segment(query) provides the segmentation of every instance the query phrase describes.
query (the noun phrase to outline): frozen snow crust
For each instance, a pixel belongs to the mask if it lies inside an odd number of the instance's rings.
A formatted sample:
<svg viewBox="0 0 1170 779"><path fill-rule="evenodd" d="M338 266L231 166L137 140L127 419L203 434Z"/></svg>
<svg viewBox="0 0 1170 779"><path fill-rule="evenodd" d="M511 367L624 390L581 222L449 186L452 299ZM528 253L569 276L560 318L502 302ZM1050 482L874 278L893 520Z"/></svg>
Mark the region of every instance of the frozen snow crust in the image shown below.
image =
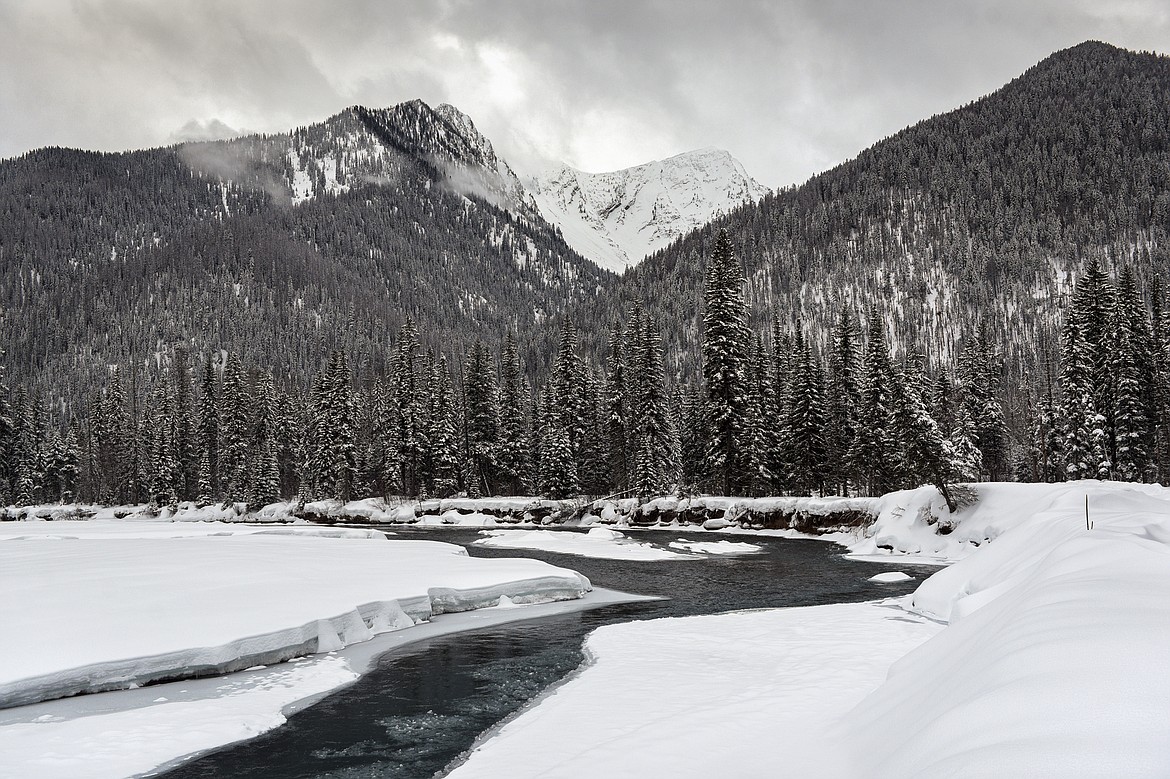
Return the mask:
<svg viewBox="0 0 1170 779"><path fill-rule="evenodd" d="M82 693L132 687L155 681L224 673L313 653L330 651L443 614L497 605L503 599L519 604L579 598L592 587L587 579L576 572L534 560L470 559L461 546L427 541L392 541L376 531L295 526L270 528L215 523L130 520L0 522L0 620L6 639L0 643L0 708Z"/></svg>
<svg viewBox="0 0 1170 779"><path fill-rule="evenodd" d="M950 517L928 488L883 496L877 522L853 548L886 559L960 560L934 574L902 602L837 605L621 624L601 628L586 643L592 664L479 746L452 776L513 776L644 776L995 777L1170 777L1170 573L1170 490L1160 486L1084 481L1057 485L975 484L978 501Z"/></svg>

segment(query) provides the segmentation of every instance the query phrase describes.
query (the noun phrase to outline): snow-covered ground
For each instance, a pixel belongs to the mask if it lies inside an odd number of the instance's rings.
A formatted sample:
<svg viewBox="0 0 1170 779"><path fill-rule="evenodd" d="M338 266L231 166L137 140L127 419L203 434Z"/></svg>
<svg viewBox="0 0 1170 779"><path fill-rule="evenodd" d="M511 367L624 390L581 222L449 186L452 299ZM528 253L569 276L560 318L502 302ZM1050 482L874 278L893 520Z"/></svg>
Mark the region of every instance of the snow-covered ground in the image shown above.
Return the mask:
<svg viewBox="0 0 1170 779"><path fill-rule="evenodd" d="M454 779L478 777L704 777L827 776L843 745L834 743L834 714L850 709L877 686L891 663L941 630L934 622L907 614L890 602L798 608L636 622L602 627L588 637L585 648L591 664L475 748L468 761L449 775Z"/></svg>
<svg viewBox="0 0 1170 779"><path fill-rule="evenodd" d="M407 630L391 632L337 651L295 659L287 663L250 669L223 676L195 679L40 703L0 710L0 763L6 776L34 779L113 779L139 774L201 752L254 736L284 723L288 715L361 675L378 656L399 646L460 631L485 628L515 620L542 617L633 600L628 594L596 589L579 599L530 605L496 607L440 616Z"/></svg>
<svg viewBox="0 0 1170 779"><path fill-rule="evenodd" d="M851 604L622 624L604 627L587 640L591 665L482 743L451 776L703 776L934 777L1162 777L1170 775L1170 579L1170 490L1156 486L1076 481L1065 485L976 485L979 501L952 518L931 510L929 489L886 496L874 533L855 542L858 553L963 560L925 580L914 595L895 603Z"/></svg>
<svg viewBox="0 0 1170 779"><path fill-rule="evenodd" d="M313 528L243 528L237 525L97 520L0 523L0 622L7 638L0 645L0 706L12 706L89 691L115 689L181 675L231 671L365 641L377 633L409 627L434 615L495 605L505 596L516 604L578 598L592 587L576 572L532 560L474 559L457 545L426 541L393 541L375 532Z"/></svg>

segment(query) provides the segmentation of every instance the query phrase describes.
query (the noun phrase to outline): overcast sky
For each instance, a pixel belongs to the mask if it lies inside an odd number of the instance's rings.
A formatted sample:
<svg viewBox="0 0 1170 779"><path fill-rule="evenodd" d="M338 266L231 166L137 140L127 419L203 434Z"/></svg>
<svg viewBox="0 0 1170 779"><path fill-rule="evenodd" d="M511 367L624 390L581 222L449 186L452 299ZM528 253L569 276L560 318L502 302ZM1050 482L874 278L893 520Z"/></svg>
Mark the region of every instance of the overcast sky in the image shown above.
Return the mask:
<svg viewBox="0 0 1170 779"><path fill-rule="evenodd" d="M321 120L349 105L386 106L417 97L462 108L515 166L530 169L542 159L561 160L590 172L616 169L706 146L728 148L764 185L789 185L856 155L873 142L925 117L955 108L996 89L1054 51L1093 38L1127 48L1170 53L1170 2L1163 0L806 0L713 2L613 0L480 0L0 0L0 158L50 144L112 151L166 144L208 128L213 135L231 128L274 132Z"/></svg>

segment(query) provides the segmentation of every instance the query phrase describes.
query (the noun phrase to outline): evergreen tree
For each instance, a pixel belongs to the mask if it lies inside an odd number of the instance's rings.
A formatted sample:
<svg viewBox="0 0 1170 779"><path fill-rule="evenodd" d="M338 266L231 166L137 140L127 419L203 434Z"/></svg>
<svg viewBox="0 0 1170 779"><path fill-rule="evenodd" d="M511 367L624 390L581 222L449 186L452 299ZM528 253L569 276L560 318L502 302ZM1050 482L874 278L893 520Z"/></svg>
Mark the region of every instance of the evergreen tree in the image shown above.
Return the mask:
<svg viewBox="0 0 1170 779"><path fill-rule="evenodd" d="M500 368L500 442L497 460L502 481L502 488L506 494L522 494L532 482L528 465L532 450L527 428L526 410L529 404L527 386L522 373L514 339L509 331L505 338Z"/></svg>
<svg viewBox="0 0 1170 779"><path fill-rule="evenodd" d="M936 422L929 413L916 386L916 376L904 372L893 376L891 384L894 415L894 423L899 432L898 437L905 447L900 457L906 465L906 473L915 480L924 479L935 485L946 501L949 511L957 511L957 504L950 488L952 482L957 478L964 467L970 467L973 463L961 461L956 452L948 444Z"/></svg>
<svg viewBox="0 0 1170 779"><path fill-rule="evenodd" d="M1069 313L1064 328L1061 363L1061 405L1059 419L1061 434L1060 447L1064 458L1063 471L1066 479L1100 478L1108 474L1110 466L1105 449L1105 417L1097 411L1093 390L1094 384L1093 354L1090 343L1086 340L1080 319L1074 311Z"/></svg>
<svg viewBox="0 0 1170 779"><path fill-rule="evenodd" d="M558 408L553 405L556 393L547 388L540 395L540 422L538 488L541 494L552 499L564 499L579 493L578 476L568 434L558 412Z"/></svg>
<svg viewBox="0 0 1170 779"><path fill-rule="evenodd" d="M233 353L228 358L225 368L218 412L220 436L218 461L221 495L226 504L248 500L248 444L250 429L249 405L244 382L244 369L239 356Z"/></svg>
<svg viewBox="0 0 1170 779"><path fill-rule="evenodd" d="M749 334L746 324L742 290L743 278L739 264L734 255L731 240L726 231L721 231L716 238L707 266L704 291L702 344L703 374L706 397L707 428L711 437L706 446L707 471L713 479L712 486L726 495L741 493L750 481L749 443L745 407L748 402L747 369Z"/></svg>
<svg viewBox="0 0 1170 779"><path fill-rule="evenodd" d="M892 414L895 410L894 376L885 342L884 323L874 310L869 314L869 331L862 364L862 373L859 383L859 399L855 435L849 453L850 467L859 485L870 495L879 495L896 488L898 477L898 452Z"/></svg>
<svg viewBox="0 0 1170 779"><path fill-rule="evenodd" d="M198 490L198 475L200 455L195 433L194 406L192 395L192 379L188 350L181 345L174 349L171 412L173 431L173 449L178 473L177 494L182 501L194 499Z"/></svg>
<svg viewBox="0 0 1170 779"><path fill-rule="evenodd" d="M635 368L642 378L639 384L640 395L634 399L635 438L637 442L632 485L641 500L662 495L675 480L677 469L673 456L677 446L674 431L671 424L663 373L661 341L656 328L649 322L642 331L643 342L636 351L641 361Z"/></svg>
<svg viewBox="0 0 1170 779"><path fill-rule="evenodd" d="M854 316L848 307L843 307L834 330L826 391L825 446L826 476L842 494L848 494L850 485L849 451L856 434L856 409L858 401L858 389L856 376L858 355L857 347L858 335Z"/></svg>
<svg viewBox="0 0 1170 779"><path fill-rule="evenodd" d="M220 438L218 384L213 360L209 358L205 364L201 382L201 388L199 404L199 418L196 449L199 455L197 498L201 503L210 503L220 494L219 475L219 448Z"/></svg>
<svg viewBox="0 0 1170 779"><path fill-rule="evenodd" d="M431 469L431 483L430 494L439 497L448 497L457 491L460 468L456 436L455 409L453 401L451 379L445 355L434 363L431 385L432 389L429 436Z"/></svg>
<svg viewBox="0 0 1170 779"><path fill-rule="evenodd" d="M623 347L623 331L617 322L612 325L609 335L609 345L605 386L605 402L606 408L605 427L608 444L609 470L615 491L621 492L627 489L630 481L631 461L629 446L632 436L629 428L633 423L627 394L626 357L626 351Z"/></svg>
<svg viewBox="0 0 1170 779"><path fill-rule="evenodd" d="M280 474L278 460L276 397L271 376L265 372L256 377L252 391L252 416L248 470L250 478L248 497L249 509L256 509L277 501L280 496Z"/></svg>
<svg viewBox="0 0 1170 779"><path fill-rule="evenodd" d="M823 408L823 382L819 367L813 359L811 351L798 331L796 347L796 361L786 430L789 436L789 453L788 460L791 471L790 482L797 494L811 495L822 492L825 478L826 450L825 422Z"/></svg>
<svg viewBox="0 0 1170 779"><path fill-rule="evenodd" d="M1110 356L1110 374L1113 385L1113 477L1124 481L1138 481L1155 475L1156 467L1151 456L1157 401L1153 338L1131 269L1126 266L1119 277L1112 329L1113 346Z"/></svg>
<svg viewBox="0 0 1170 779"><path fill-rule="evenodd" d="M464 373L464 387L467 448L467 455L470 461L470 477L474 479L475 489L491 494L496 490L497 468L497 456L500 443L499 420L500 413L496 369L487 346L478 338L468 352ZM472 490L472 482L467 485Z"/></svg>

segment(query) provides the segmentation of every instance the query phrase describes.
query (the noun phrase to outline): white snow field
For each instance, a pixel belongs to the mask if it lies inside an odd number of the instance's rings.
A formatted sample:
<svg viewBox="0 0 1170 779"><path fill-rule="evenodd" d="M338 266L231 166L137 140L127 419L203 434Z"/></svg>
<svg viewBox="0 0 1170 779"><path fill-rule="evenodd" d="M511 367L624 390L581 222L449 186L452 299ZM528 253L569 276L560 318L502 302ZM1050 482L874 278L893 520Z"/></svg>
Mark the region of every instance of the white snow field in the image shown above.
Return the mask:
<svg viewBox="0 0 1170 779"><path fill-rule="evenodd" d="M596 527L585 532L545 530L481 530L482 537L473 543L478 545L498 548L531 549L574 555L617 560L642 561L699 559L693 555L674 552L649 544L627 539L623 533L603 527Z"/></svg>
<svg viewBox="0 0 1170 779"><path fill-rule="evenodd" d="M5 775L29 779L112 779L135 775L182 761L196 753L252 737L285 723L286 716L361 675L380 655L399 646L452 633L640 599L597 588L579 599L521 606L506 605L440 616L410 629L381 634L371 640L336 651L304 657L267 667L262 666L222 676L187 680L0 709L0 763Z"/></svg>
<svg viewBox="0 0 1170 779"><path fill-rule="evenodd" d="M377 633L409 627L434 615L496 605L504 597L517 604L578 598L591 589L589 581L575 572L534 560L473 559L460 546L428 541L394 541L372 531L323 528L245 528L214 523L33 521L0 523L0 621L6 639L0 643L0 708L80 693L122 688L167 678L236 670L365 641Z"/></svg>
<svg viewBox="0 0 1170 779"><path fill-rule="evenodd" d="M820 777L1170 777L1170 500L1170 491L1162 487L1088 481L1057 485L975 484L980 500L944 523L948 534L934 536L939 520L919 507L930 503L929 490L886 496L879 525L856 546L863 553L964 559L926 579L914 595L897 602L850 604L622 624L601 628L587 640L589 663L574 677L477 746L453 777L815 776Z"/></svg>

